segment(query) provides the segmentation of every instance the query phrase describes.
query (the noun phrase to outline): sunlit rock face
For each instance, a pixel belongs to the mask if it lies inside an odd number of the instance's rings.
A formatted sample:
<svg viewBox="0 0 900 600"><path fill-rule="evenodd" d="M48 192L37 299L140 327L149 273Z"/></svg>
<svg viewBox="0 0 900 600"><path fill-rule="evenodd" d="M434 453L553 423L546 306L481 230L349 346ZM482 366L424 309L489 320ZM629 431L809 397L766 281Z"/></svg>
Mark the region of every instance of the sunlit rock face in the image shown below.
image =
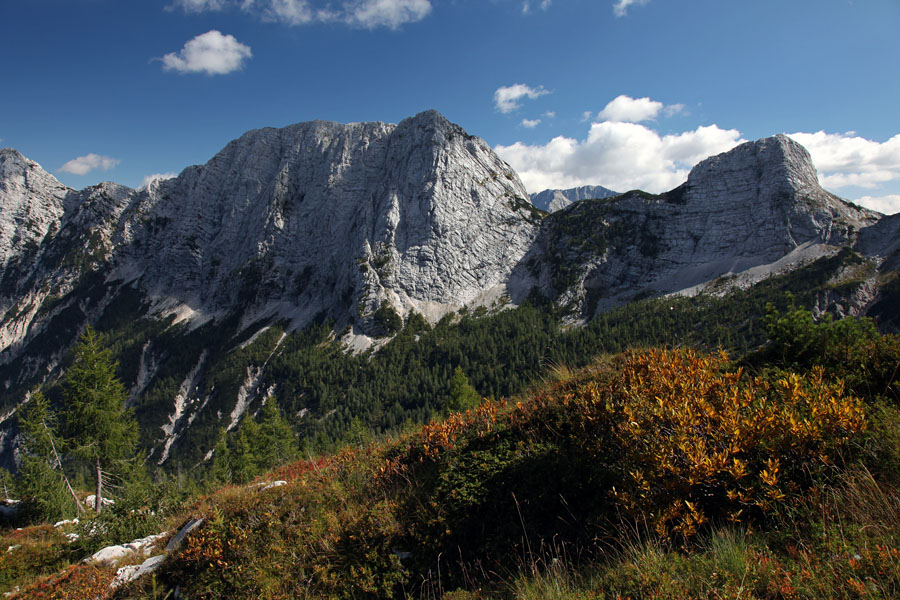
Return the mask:
<svg viewBox="0 0 900 600"><path fill-rule="evenodd" d="M151 314L198 322L237 315L246 325L266 317L289 318L298 327L317 317L329 317L373 335L383 333L372 317L381 309L402 317L413 310L433 321L463 306L503 297L509 274L529 249L540 221L517 175L481 140L431 110L397 124L312 122L251 131L230 143L205 165L186 168L176 179L154 182L139 191L108 183L81 191L67 188L33 162L8 149L0 157L0 268L3 322L0 326L0 350L17 348L42 328L42 317L64 309L69 296L88 273L103 289L99 296L76 301L89 321L124 288L140 290Z"/></svg>
<svg viewBox="0 0 900 600"><path fill-rule="evenodd" d="M519 273L524 280L530 277L539 291L586 316L633 299L670 293L694 293L720 277L734 275L737 283L751 284L772 272L793 268L854 242L860 230L878 221L880 215L845 202L822 189L807 150L787 137L781 135L741 145L732 150L700 162L691 172L686 183L672 191L658 195L633 192L603 200L585 200L554 213L544 221L541 234Z"/></svg>
<svg viewBox="0 0 900 600"><path fill-rule="evenodd" d="M598 199L605 198L617 195L618 193L604 187L591 185L561 190L563 189L550 189L530 195L530 198L535 207L548 212L554 212L562 209L575 202L588 199Z"/></svg>

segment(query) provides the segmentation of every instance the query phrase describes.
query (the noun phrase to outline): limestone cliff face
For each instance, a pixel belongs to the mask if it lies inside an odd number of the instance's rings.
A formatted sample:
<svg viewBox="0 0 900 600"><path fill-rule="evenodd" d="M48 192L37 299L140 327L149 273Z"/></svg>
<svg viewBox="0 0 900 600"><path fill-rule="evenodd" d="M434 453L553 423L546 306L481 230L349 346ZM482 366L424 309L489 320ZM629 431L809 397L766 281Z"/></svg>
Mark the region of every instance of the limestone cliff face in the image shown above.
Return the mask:
<svg viewBox="0 0 900 600"><path fill-rule="evenodd" d="M296 328L324 315L372 336L384 335L391 320L415 310L432 320L460 307L502 296L511 271L529 249L540 222L517 175L483 142L431 110L396 125L381 123L340 124L320 121L251 131L230 143L205 165L187 168L180 176L137 191L108 183L81 191L72 190L14 151L2 151L0 162L0 364L13 360L54 315L74 306L82 310L82 325L96 316L124 290L139 290L152 315L170 316L197 324L213 319L238 318L245 326L264 318L290 319Z"/></svg>
<svg viewBox="0 0 900 600"><path fill-rule="evenodd" d="M820 188L814 167L807 151L784 135L748 143L700 163L691 171L687 183L661 196L635 192L599 201L582 201L546 218L539 237L524 265L541 293L554 298L585 316L635 298L678 292L692 293L721 276L734 275L752 279L824 255L854 241L860 229L875 223L880 215L845 202Z"/></svg>
<svg viewBox="0 0 900 600"><path fill-rule="evenodd" d="M531 202L539 209L549 212L554 212L562 209L575 202L588 199L600 199L614 196L619 194L611 190L602 186L590 185L567 189L550 189L530 195Z"/></svg>
<svg viewBox="0 0 900 600"><path fill-rule="evenodd" d="M124 209L130 203L133 190L109 182L78 191L65 187L37 164L13 150L0 150L0 365L9 362L29 337L34 337L44 331L49 320L75 301L67 295L90 277L106 271L115 249L114 230Z"/></svg>
<svg viewBox="0 0 900 600"><path fill-rule="evenodd" d="M327 122L304 123L284 128L251 131L228 145L205 166L189 168L177 178L154 185L140 196L134 215L123 226L122 237L130 242L118 266L124 277L134 278L160 309L189 308L193 315L208 317L239 310L251 318L275 315L305 321L322 312L346 323L348 314L362 325L384 304L401 315L413 310L433 319L473 301L491 289L503 286L511 270L529 248L537 229L527 208L527 195L516 174L482 142L432 111L394 125L374 123L343 125Z"/></svg>

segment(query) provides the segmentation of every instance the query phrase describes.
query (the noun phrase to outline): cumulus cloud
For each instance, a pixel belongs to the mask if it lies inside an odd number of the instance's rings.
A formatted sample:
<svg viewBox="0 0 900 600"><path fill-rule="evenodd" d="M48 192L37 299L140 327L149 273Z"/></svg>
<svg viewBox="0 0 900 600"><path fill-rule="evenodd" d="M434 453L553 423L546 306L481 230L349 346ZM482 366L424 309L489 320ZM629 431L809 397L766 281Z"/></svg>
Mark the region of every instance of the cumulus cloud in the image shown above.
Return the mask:
<svg viewBox="0 0 900 600"><path fill-rule="evenodd" d="M416 22L425 18L432 10L431 0L343 0L336 3L323 0L175 0L174 6L182 8L186 12L199 12L221 10L230 7L236 7L249 14L253 14L264 20L296 26L314 23L341 22L352 26L372 29L380 27L395 29L406 23Z"/></svg>
<svg viewBox="0 0 900 600"><path fill-rule="evenodd" d="M533 88L525 84L516 83L510 86L499 87L494 94L494 100L497 110L503 113L509 113L521 108L521 100L525 98L534 99L550 93L541 86Z"/></svg>
<svg viewBox="0 0 900 600"><path fill-rule="evenodd" d="M651 0L618 0L614 3L613 10L614 14L618 17L622 17L627 15L627 11L630 6L635 5L642 5L646 4Z"/></svg>
<svg viewBox="0 0 900 600"><path fill-rule="evenodd" d="M532 129L536 127L541 123L541 119L523 119L520 124L524 127Z"/></svg>
<svg viewBox="0 0 900 600"><path fill-rule="evenodd" d="M98 169L106 171L116 166L121 161L111 157L91 153L84 156L80 156L65 163L59 170L59 171L76 175L84 175L90 172Z"/></svg>
<svg viewBox="0 0 900 600"><path fill-rule="evenodd" d="M877 197L869 196L864 196L853 201L857 204L885 214L893 214L900 213L900 194L895 195L889 195Z"/></svg>
<svg viewBox="0 0 900 600"><path fill-rule="evenodd" d="M542 115L548 119L552 119L556 117L556 112L554 111L547 111Z"/></svg>
<svg viewBox="0 0 900 600"><path fill-rule="evenodd" d="M828 189L837 189L849 187L875 188L881 184L896 180L900 182L900 133L882 143L866 139L851 132L840 134L834 134L820 131L815 133L793 133L787 135L807 148L819 173L821 184Z"/></svg>
<svg viewBox="0 0 900 600"><path fill-rule="evenodd" d="M226 74L241 69L245 60L252 56L251 48L239 42L231 35L225 35L215 29L187 41L181 51L167 54L161 59L165 70L173 70L182 73L205 73L209 75Z"/></svg>
<svg viewBox="0 0 900 600"><path fill-rule="evenodd" d="M165 173L157 173L145 176L143 179L141 187L146 187L153 182L158 181L166 180L174 178L178 176L178 174L173 172L167 172Z"/></svg>
<svg viewBox="0 0 900 600"><path fill-rule="evenodd" d="M526 188L532 193L551 188L564 188L597 184L621 191L641 189L651 192L661 192L674 188L685 180L691 167L706 157L726 151L743 141L738 131L711 125L676 134L663 135L641 124L621 121L605 121L592 124L586 138L581 140L560 136L543 145L528 145L518 142L509 146L498 145L495 151L518 172Z"/></svg>
<svg viewBox="0 0 900 600"><path fill-rule="evenodd" d="M668 117L684 109L684 105L678 104L667 107L661 102L654 101L647 97L636 99L626 95L620 95L607 104L597 115L598 120L621 122L631 122L636 123L655 119L662 110Z"/></svg>

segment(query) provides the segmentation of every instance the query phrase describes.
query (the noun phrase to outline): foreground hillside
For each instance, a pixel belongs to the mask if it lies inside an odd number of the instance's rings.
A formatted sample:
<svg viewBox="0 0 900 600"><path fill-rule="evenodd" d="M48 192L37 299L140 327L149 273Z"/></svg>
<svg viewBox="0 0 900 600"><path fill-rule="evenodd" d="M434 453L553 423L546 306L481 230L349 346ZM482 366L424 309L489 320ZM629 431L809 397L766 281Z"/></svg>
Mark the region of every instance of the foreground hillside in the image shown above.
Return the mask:
<svg viewBox="0 0 900 600"><path fill-rule="evenodd" d="M899 338L879 335L868 321L814 322L806 311L793 309L766 317L767 345L736 362L721 353L652 349L608 355L575 372L558 367L552 380L519 399L489 401L391 440L374 443L363 435L340 452L283 466L252 485L230 486L173 505L152 517L165 543L182 524L202 519L183 544L157 559L128 555L115 566L77 565L43 579L31 580L55 558L50 572L80 558L60 533L52 527L7 532L2 543L17 547L0 556L0 564L9 586L20 585L23 598L364 598L368 597L523 598L891 598L900 593L900 485ZM110 591L108 585L124 565L154 562L154 573ZM128 513L134 536L152 533L134 512ZM118 523L107 516L105 535Z"/></svg>

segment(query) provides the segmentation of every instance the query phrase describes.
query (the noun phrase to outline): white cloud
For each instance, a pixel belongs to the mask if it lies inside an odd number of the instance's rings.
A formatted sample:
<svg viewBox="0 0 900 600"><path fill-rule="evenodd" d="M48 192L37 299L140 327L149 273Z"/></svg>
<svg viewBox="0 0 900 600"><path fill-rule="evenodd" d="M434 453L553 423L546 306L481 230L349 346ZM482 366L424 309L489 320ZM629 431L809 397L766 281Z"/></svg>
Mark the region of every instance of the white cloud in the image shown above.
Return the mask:
<svg viewBox="0 0 900 600"><path fill-rule="evenodd" d="M309 23L316 19L317 14L310 6L307 0L270 0L263 9L262 14L266 19L283 22L292 25L301 25ZM250 10L253 6L253 1L245 1L242 7L245 10Z"/></svg>
<svg viewBox="0 0 900 600"><path fill-rule="evenodd" d="M180 8L184 11L190 13L198 13L208 11L219 11L224 9L226 4L225 0L174 0L173 4L166 9L170 10Z"/></svg>
<svg viewBox="0 0 900 600"><path fill-rule="evenodd" d="M209 75L226 74L241 69L244 61L252 56L250 47L239 42L232 35L224 35L216 30L211 30L188 41L180 52L166 54L162 59L164 70L176 70L181 73L205 73Z"/></svg>
<svg viewBox="0 0 900 600"><path fill-rule="evenodd" d="M621 122L631 122L635 123L655 119L664 106L662 102L654 101L647 97L635 99L625 95L620 95L613 100L609 102L603 110L599 112L597 116L598 120Z"/></svg>
<svg viewBox="0 0 900 600"><path fill-rule="evenodd" d="M541 0L539 6L540 10L547 11L552 4L552 0ZM522 4L522 14L529 14L531 11L531 3L527 0Z"/></svg>
<svg viewBox="0 0 900 600"><path fill-rule="evenodd" d="M77 175L84 175L94 170L100 169L106 171L116 166L120 161L114 158L91 153L84 156L81 156L67 162L59 169L59 171Z"/></svg>
<svg viewBox="0 0 900 600"><path fill-rule="evenodd" d="M536 127L541 123L541 119L523 119L520 124L526 128L532 129Z"/></svg>
<svg viewBox="0 0 900 600"><path fill-rule="evenodd" d="M157 181L166 180L174 178L178 176L178 174L173 172L167 172L165 173L157 173L145 176L143 179L141 187L147 187L151 183Z"/></svg>
<svg viewBox="0 0 900 600"><path fill-rule="evenodd" d="M641 189L651 192L661 192L674 188L685 180L691 167L706 157L726 151L743 141L738 130L725 130L713 125L686 132L662 136L657 132L641 124L624 122L607 121L592 124L586 138L581 140L559 136L544 145L528 145L518 142L509 146L497 146L495 151L518 172L529 193L551 188L566 188L592 184L605 186L618 191Z"/></svg>
<svg viewBox="0 0 900 600"><path fill-rule="evenodd" d="M509 113L521 107L520 100L524 98L535 99L539 97L551 93L540 86L533 88L523 84L516 83L510 86L501 87L496 90L494 94L494 100L497 110L503 113Z"/></svg>
<svg viewBox="0 0 900 600"><path fill-rule="evenodd" d="M548 119L552 119L556 117L556 115L555 111L547 111L542 115Z"/></svg>
<svg viewBox="0 0 900 600"><path fill-rule="evenodd" d="M422 20L431 12L430 0L363 0L347 8L347 15L344 20L350 24L370 29L385 27L395 29L404 24Z"/></svg>
<svg viewBox="0 0 900 600"><path fill-rule="evenodd" d="M592 111L584 111L582 115L581 122L586 122L591 120L593 115Z"/></svg>
<svg viewBox="0 0 900 600"><path fill-rule="evenodd" d="M900 195L887 195L878 197L866 196L854 200L855 203L870 209L886 214L893 214L900 213Z"/></svg>
<svg viewBox="0 0 900 600"><path fill-rule="evenodd" d="M881 184L896 180L900 181L900 133L882 143L866 139L851 132L840 134L832 134L820 131L815 133L791 133L790 137L807 148L819 173L821 184L828 189L837 189L853 186L873 189Z"/></svg>
<svg viewBox="0 0 900 600"><path fill-rule="evenodd" d="M642 5L646 4L651 0L618 0L614 3L613 10L614 14L618 17L626 16L629 6L636 5Z"/></svg>
<svg viewBox="0 0 900 600"><path fill-rule="evenodd" d="M334 7L335 3L322 0L175 0L175 4L170 8L180 7L186 12L199 12L220 10L234 6L245 12L256 15L264 20L278 22L293 26L315 23L340 22L353 26L371 29L382 27L395 29L404 24L423 20L432 10L431 0L342 0Z"/></svg>
<svg viewBox="0 0 900 600"><path fill-rule="evenodd" d="M685 104L672 104L674 105L669 105L664 108L663 112L665 116L670 117L680 113L684 112L685 108Z"/></svg>

